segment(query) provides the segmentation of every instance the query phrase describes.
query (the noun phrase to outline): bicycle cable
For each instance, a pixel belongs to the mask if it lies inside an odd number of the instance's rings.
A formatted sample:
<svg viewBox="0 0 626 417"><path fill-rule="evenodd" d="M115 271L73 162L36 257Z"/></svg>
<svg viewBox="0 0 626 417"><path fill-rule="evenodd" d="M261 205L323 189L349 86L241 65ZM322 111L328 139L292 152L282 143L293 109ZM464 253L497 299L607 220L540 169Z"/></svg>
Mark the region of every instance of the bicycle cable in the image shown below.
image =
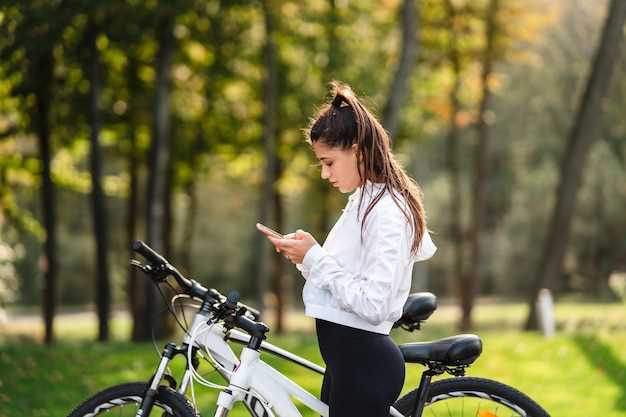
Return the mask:
<svg viewBox="0 0 626 417"><path fill-rule="evenodd" d="M183 330L185 334L189 335L187 327L184 327L173 310L173 307L171 308L159 284L160 283L154 283L165 305L167 310L173 316L175 320L179 327ZM155 328L156 323L153 321L151 328L152 342L157 355L160 359L162 356L162 352L158 348L156 341ZM167 280L163 281L169 286L172 291L176 292L176 290ZM170 367L168 364L166 371L171 374L172 372ZM164 309L159 312L159 315L167 311Z"/></svg>
<svg viewBox="0 0 626 417"><path fill-rule="evenodd" d="M197 373L197 371L191 367L192 380L195 379L202 385L212 388L223 390L227 389L240 391L245 395L250 395L256 398L268 407L270 403L263 398L261 394L251 388L248 390L231 385L227 386L220 385L207 380ZM195 343L195 339L204 333L210 331L217 322L218 321L211 321L208 323L201 323L195 328L191 330L191 342L188 347L187 354L188 360L191 360L192 347ZM228 370L220 364L212 355L208 349L203 349L209 357L214 367L222 369L226 374L231 374L234 372ZM192 387L192 398L194 398L194 392Z"/></svg>
<svg viewBox="0 0 626 417"><path fill-rule="evenodd" d="M191 343L188 344L187 353L188 362L191 363L192 353L192 349L197 338L204 333L211 330L215 323L216 322L210 322L210 324L205 323L201 323L191 330ZM226 389L229 387L213 383L203 378L192 366L190 369L193 377L200 383L209 387L219 389ZM206 348L205 351L210 359L212 366L223 371L225 374L232 374L232 371L228 370L219 363Z"/></svg>
<svg viewBox="0 0 626 417"><path fill-rule="evenodd" d="M194 381L196 381L202 385L212 388L223 390L229 388L224 386L210 382L204 378L195 370L193 366L190 366L189 368L192 377L190 383L191 386L192 400L195 406L196 402L195 395ZM197 326L191 330L190 343L188 344L187 355L187 360L188 364L192 364L192 348L195 343L195 339L199 336L199 331L203 326L207 327L205 323L202 323ZM217 369L216 366L217 361L209 354L211 358L213 367ZM201 354L200 350L198 350L197 354ZM213 324L207 328L210 329Z"/></svg>
<svg viewBox="0 0 626 417"><path fill-rule="evenodd" d="M175 319L180 328L190 337L192 342L188 345L187 358L188 364L192 364L191 355L191 349L193 346L195 339L200 335L195 335L193 331L190 335L188 327L184 327L173 310L173 300L180 296L192 298L185 294L178 294L168 303L164 294L160 286L156 283L157 288L169 311ZM193 387L193 379L196 379L200 384L217 389L228 389L228 386L224 386L210 382L196 371L193 366L189 366L192 376L192 398L195 405L195 393ZM215 359L206 348L205 351L209 357L213 367L222 369L225 373L233 373L222 366ZM152 328L153 342L158 355L161 356L155 343L154 324ZM163 281L169 286L172 291L176 292L176 290L167 280ZM211 329L215 322L213 322L207 329L203 329L203 332ZM202 359L206 361L200 350L198 352ZM245 390L239 389L243 392L248 393ZM198 326L196 330L200 328L203 326ZM171 371L168 365L168 371L171 372ZM170 302L172 305L170 308Z"/></svg>
<svg viewBox="0 0 626 417"><path fill-rule="evenodd" d="M159 284L155 284L168 310L174 317L179 327L190 337L191 343L188 344L187 353L187 358L188 364L192 364L192 349L195 343L195 339L205 332L210 331L217 321L209 321L210 324L202 323L191 331L191 335L187 326L183 326L174 311L173 303L179 296L194 299L185 294L178 294L171 299L169 304ZM214 383L206 379L195 370L193 366L188 366L192 377L191 382L192 402L196 405L195 394L195 390L193 384L195 380L202 385L221 390L236 390L241 392L245 395L250 395L256 398L267 406L271 405L256 391L251 388L247 390L234 386L226 386ZM228 370L219 363L212 355L209 350L205 348L204 351L208 356L213 367L217 370L218 368L227 374L231 374L234 372ZM158 356L162 357L156 344L156 339L154 331L154 324L153 322L152 333L153 344ZM175 288L166 280L163 281L175 292L177 292ZM206 361L200 349L197 354L200 354L201 358ZM167 371L171 372L168 365Z"/></svg>
<svg viewBox="0 0 626 417"><path fill-rule="evenodd" d="M192 302L197 300L187 294L182 293L175 295L170 301L171 306L174 310L176 308L174 306L176 302L179 307L181 314L182 314L184 323L187 330L189 329L189 324L186 318L185 307L191 307L199 310L201 306L200 302L186 304L185 299L192 301Z"/></svg>
<svg viewBox="0 0 626 417"><path fill-rule="evenodd" d="M165 296L158 283L156 285L158 289L161 296L169 311L175 319L179 327L183 330L186 335L189 335L188 330L188 328L184 326L183 325L180 321L175 313L171 307L170 309L170 304L165 297ZM166 280L164 282L167 284L174 293L177 293L176 289Z"/></svg>

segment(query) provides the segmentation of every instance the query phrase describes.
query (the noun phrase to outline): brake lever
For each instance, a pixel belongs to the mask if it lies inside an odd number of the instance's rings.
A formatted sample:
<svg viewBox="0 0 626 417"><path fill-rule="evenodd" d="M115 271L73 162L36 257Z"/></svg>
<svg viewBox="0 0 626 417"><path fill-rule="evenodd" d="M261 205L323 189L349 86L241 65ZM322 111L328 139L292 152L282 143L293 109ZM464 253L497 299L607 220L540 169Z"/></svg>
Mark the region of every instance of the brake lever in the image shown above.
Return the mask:
<svg viewBox="0 0 626 417"><path fill-rule="evenodd" d="M139 269L145 273L149 274L149 273L153 272L151 266L142 264L141 262L134 259L130 259L130 264L138 269Z"/></svg>
<svg viewBox="0 0 626 417"><path fill-rule="evenodd" d="M147 264L143 264L135 259L131 259L130 262L131 265L139 269L145 273L152 276L156 282L162 282L171 274L171 270L169 269L167 265L161 265L155 266Z"/></svg>

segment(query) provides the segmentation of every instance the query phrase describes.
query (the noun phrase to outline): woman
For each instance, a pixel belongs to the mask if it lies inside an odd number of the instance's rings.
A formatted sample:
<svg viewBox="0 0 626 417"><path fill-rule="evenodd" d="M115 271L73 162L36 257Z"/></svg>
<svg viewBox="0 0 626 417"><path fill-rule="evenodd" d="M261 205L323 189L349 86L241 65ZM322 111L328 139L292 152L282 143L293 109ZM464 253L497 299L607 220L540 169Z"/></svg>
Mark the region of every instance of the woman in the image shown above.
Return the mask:
<svg viewBox="0 0 626 417"><path fill-rule="evenodd" d="M321 400L329 405L330 417L383 417L400 394L405 376L404 362L400 350L389 336L393 323L401 317L402 309L410 291L413 262L429 259L437 251L427 231L420 189L397 163L390 149L390 139L378 121L361 103L348 86L332 83L334 98L321 109L307 131L307 140L321 164L321 177L329 181L343 193L352 193L343 212L322 246L307 232L299 230L280 239L266 234L277 250L297 266L306 280L303 293L306 315L315 318L320 351L327 367L322 386Z"/></svg>

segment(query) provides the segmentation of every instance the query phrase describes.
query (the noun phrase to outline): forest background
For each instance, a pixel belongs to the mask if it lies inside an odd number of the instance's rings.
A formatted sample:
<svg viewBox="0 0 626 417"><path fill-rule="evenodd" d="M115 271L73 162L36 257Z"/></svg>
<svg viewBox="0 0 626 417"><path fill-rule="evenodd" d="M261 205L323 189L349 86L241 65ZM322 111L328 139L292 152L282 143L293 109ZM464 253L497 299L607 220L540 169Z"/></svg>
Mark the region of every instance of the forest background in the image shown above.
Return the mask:
<svg viewBox="0 0 626 417"><path fill-rule="evenodd" d="M253 225L259 221L284 232L305 229L322 242L348 198L332 190L323 180L302 131L318 106L329 98L328 83L336 79L350 84L380 118L393 140L393 150L407 171L423 188L429 228L439 249L434 259L414 265L413 291L429 290L459 306L458 328L472 329L472 311L479 296L528 303L523 326L534 328L534 302L539 288L550 288L558 300L622 302L626 264L626 118L626 67L623 60L624 2L616 1L364 1L321 0L307 1L49 1L1 2L0 22L0 304L6 310L2 324L10 341L12 317L42 310L42 325L29 336L50 343L55 340L54 317L58 312L76 308L95 311L98 340L109 340L111 311L129 311L129 339L148 340L153 323L163 336L173 329L158 318L159 294L127 266L133 239L143 239L190 276L225 293L236 288L246 300L264 311L278 333L287 329L285 315L300 310L303 280L294 266L275 254Z"/></svg>
<svg viewBox="0 0 626 417"><path fill-rule="evenodd" d="M208 1L186 0L36 0L15 2L1 0L0 11L0 415L62 415L97 390L132 379L146 380L156 361L150 339L169 337L175 329L154 286L129 266L131 242L141 238L186 274L225 294L236 288L247 303L261 309L275 342L319 362L310 318L302 317L302 278L293 265L275 253L254 226L257 221L286 233L302 228L322 242L348 199L320 179L320 168L302 132L318 107L329 99L329 81L347 82L380 119L391 136L394 155L423 189L429 229L439 250L431 260L415 264L412 290L437 293L441 306L420 334L392 332L396 342L446 336L458 329L480 333L486 350L471 372L517 386L557 416L626 416L626 315L624 309L626 286L626 64L624 48L626 0L410 0ZM545 340L536 329L535 301L541 288L550 289L556 301L557 337ZM321 381L284 369L295 380L315 391ZM417 381L416 369L411 368L406 381ZM206 396L203 405L212 406L215 396Z"/></svg>

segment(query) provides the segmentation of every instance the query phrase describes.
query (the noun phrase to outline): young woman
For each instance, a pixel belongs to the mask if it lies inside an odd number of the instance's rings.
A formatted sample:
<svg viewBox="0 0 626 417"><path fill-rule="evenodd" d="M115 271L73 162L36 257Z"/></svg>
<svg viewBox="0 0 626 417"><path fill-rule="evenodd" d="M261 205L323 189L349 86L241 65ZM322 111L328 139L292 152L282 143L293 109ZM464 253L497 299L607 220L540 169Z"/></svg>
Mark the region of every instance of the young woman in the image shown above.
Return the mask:
<svg viewBox="0 0 626 417"><path fill-rule="evenodd" d="M332 83L334 99L320 110L307 131L307 140L321 164L321 177L327 180L342 193L351 193L342 214L321 246L310 233L299 230L280 239L265 233L278 251L295 264L306 280L303 293L306 315L315 318L320 351L327 367L322 386L321 399L329 405L330 417L385 417L402 390L405 375L404 360L398 347L389 336L393 323L401 317L403 306L410 292L413 262L429 259L436 250L427 230L420 189L395 160L390 148L390 139L381 125L361 103L348 86Z"/></svg>

